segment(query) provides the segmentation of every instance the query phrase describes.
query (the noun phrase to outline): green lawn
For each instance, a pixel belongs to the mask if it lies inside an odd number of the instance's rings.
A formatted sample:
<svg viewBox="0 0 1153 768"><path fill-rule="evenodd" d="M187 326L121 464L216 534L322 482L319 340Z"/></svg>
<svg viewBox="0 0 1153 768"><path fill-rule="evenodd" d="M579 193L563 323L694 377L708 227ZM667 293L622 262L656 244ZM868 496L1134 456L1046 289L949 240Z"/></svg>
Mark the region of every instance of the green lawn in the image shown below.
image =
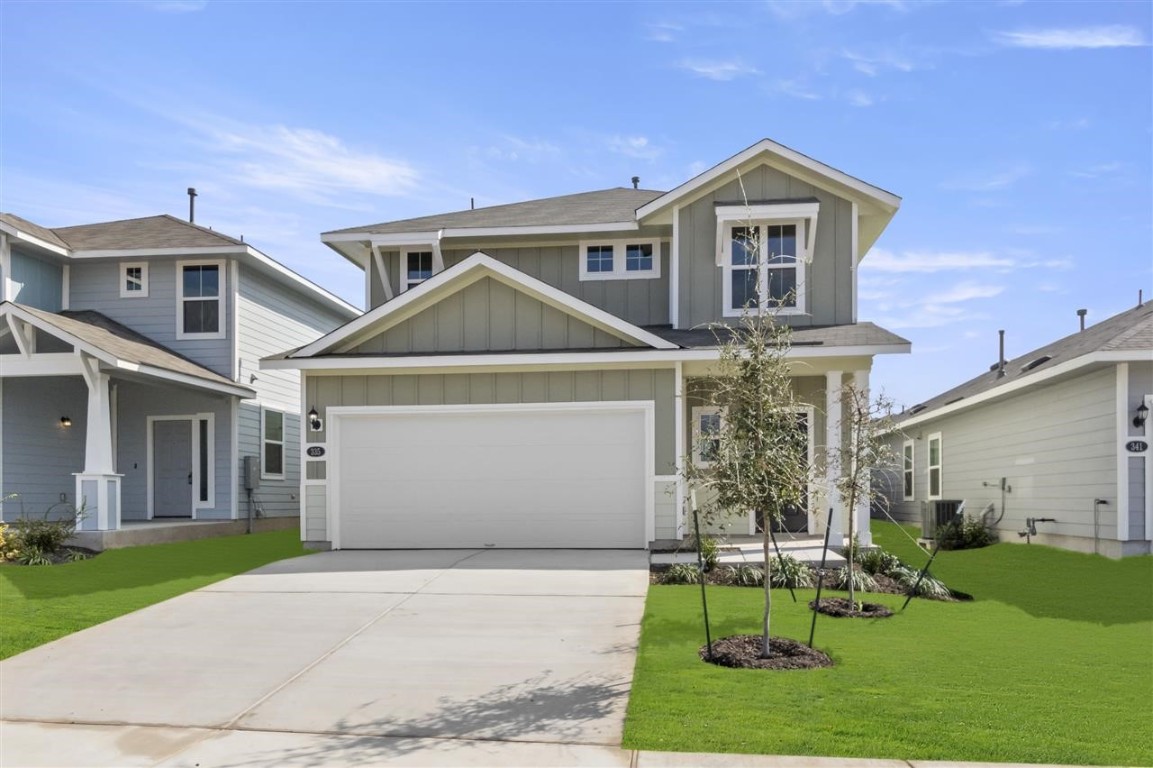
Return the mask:
<svg viewBox="0 0 1153 768"><path fill-rule="evenodd" d="M783 672L721 669L698 661L696 654L704 640L698 587L658 586L650 587L623 745L638 749L949 760L1153 765L1153 557L1115 561L1036 546L1002 544L980 550L941 553L932 571L948 584L975 596L973 602L949 603L914 600L902 615L871 621L819 618L815 645L834 657L834 668ZM708 593L714 636L758 632L762 596L758 589L710 586ZM787 591L774 592L773 633L806 641L811 614L805 604L815 593L805 589L793 604ZM873 522L875 541L918 567L926 559L895 525ZM898 609L904 598L880 595L875 599Z"/></svg>
<svg viewBox="0 0 1153 768"><path fill-rule="evenodd" d="M274 561L305 554L296 529L274 532L111 550L89 560L54 566L0 566L0 660L79 630Z"/></svg>

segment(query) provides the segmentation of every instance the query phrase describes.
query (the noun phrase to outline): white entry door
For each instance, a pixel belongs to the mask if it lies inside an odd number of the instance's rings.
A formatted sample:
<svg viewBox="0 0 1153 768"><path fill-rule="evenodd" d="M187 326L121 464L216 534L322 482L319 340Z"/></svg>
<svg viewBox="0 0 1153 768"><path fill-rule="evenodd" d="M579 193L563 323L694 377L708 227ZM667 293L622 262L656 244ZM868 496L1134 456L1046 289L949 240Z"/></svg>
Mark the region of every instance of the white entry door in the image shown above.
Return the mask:
<svg viewBox="0 0 1153 768"><path fill-rule="evenodd" d="M652 502L652 403L587 404L528 406L451 406L416 408L329 409L332 443L333 547L342 548L643 548L649 543Z"/></svg>

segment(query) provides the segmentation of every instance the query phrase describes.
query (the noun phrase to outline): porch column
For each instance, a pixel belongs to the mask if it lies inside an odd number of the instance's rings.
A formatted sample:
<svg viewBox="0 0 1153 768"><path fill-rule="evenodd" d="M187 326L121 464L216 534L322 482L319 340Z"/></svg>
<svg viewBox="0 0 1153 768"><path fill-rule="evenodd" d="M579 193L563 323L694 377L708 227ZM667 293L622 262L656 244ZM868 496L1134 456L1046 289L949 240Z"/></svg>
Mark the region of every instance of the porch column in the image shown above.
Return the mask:
<svg viewBox="0 0 1153 768"><path fill-rule="evenodd" d="M684 395L683 363L677 361L674 370L674 435L676 442L675 460L676 482L675 491L676 525L676 537L681 540L685 537L687 526L686 493L684 477L684 464L686 448L686 405Z"/></svg>
<svg viewBox="0 0 1153 768"><path fill-rule="evenodd" d="M98 359L80 352L82 373L88 388L88 397L86 429L85 465L82 472L76 474L76 504L78 512L83 511L77 526L79 530L117 530L120 526L120 475L116 475L112 447L109 375L100 371Z"/></svg>
<svg viewBox="0 0 1153 768"><path fill-rule="evenodd" d="M863 493L857 504L855 513L856 533L860 547L866 547L872 546L870 523L870 509L869 490L871 486L871 467L867 467L863 479ZM869 402L869 370L858 370L853 372L853 388L863 395L865 404Z"/></svg>
<svg viewBox="0 0 1153 768"><path fill-rule="evenodd" d="M832 519L826 523L830 525L830 535L829 540L832 546L841 547L846 526L845 513L840 495L836 487L836 482L839 477L842 442L842 391L842 371L837 370L826 372L826 489L825 509L821 512L826 515L832 510Z"/></svg>

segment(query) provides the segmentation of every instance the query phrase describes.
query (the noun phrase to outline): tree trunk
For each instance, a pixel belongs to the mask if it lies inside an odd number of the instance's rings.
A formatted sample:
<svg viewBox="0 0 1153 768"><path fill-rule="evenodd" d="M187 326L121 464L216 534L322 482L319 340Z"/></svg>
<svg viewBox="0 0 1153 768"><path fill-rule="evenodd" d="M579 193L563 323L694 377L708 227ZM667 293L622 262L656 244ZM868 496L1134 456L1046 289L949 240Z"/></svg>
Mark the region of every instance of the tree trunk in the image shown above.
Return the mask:
<svg viewBox="0 0 1153 768"><path fill-rule="evenodd" d="M847 568L848 589L850 606L855 608L855 594L853 578L854 560L854 527L855 523L853 506L855 502L854 494L850 494L848 513L847 517L848 521L848 529Z"/></svg>
<svg viewBox="0 0 1153 768"><path fill-rule="evenodd" d="M764 587L764 594L765 600L763 617L761 658L767 658L771 657L770 640L771 593L770 530L770 521L766 515L762 515L763 541Z"/></svg>

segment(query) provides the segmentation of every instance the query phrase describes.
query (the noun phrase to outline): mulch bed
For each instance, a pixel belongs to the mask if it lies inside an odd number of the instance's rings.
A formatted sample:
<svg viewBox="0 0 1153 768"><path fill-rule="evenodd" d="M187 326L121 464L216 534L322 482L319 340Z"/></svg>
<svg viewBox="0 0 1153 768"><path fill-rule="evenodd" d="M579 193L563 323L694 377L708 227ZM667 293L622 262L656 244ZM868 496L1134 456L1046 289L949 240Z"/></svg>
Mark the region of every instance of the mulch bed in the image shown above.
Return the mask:
<svg viewBox="0 0 1153 768"><path fill-rule="evenodd" d="M758 635L735 635L716 640L712 644L712 660L708 659L708 646L702 646L699 651L700 658L708 663L731 668L770 669L808 669L834 666L830 657L797 641L781 637L770 637L770 658L760 658L762 637Z"/></svg>
<svg viewBox="0 0 1153 768"><path fill-rule="evenodd" d="M102 553L97 551L82 547L76 546L66 546L56 551L47 555L51 565L57 565L75 562L79 559L88 559ZM23 564L13 561L4 561L3 565L23 565ZM77 556L82 554L82 558Z"/></svg>
<svg viewBox="0 0 1153 768"><path fill-rule="evenodd" d="M883 618L892 616L894 611L883 605L857 601L860 608L856 608L847 598L833 597L831 598L822 598L819 604L814 600L809 602L809 607L822 614L837 617L866 618Z"/></svg>

